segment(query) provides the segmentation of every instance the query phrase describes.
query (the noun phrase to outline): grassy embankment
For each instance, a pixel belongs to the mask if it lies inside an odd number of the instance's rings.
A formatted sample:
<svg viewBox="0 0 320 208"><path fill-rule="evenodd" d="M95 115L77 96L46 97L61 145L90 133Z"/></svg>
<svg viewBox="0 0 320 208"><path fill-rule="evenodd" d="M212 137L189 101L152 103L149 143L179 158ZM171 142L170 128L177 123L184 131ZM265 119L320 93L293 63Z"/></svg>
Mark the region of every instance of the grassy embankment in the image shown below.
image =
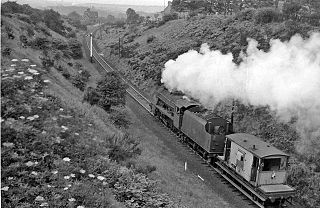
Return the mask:
<svg viewBox="0 0 320 208"><path fill-rule="evenodd" d="M2 26L1 97L1 202L3 207L109 207L162 206L168 205L169 201L166 195L159 194L155 180L151 180L141 171L129 169L122 165L114 153L110 158L110 152L118 153L138 150L135 140L122 129L115 125L112 114L96 106L92 106L83 101L84 88L88 85L95 85L100 75L86 60L79 57L79 46L77 42L53 31L40 20L35 23L28 21L33 12L40 14L39 10L29 9L28 15L24 7L18 7L20 11L12 12L2 12L1 22ZM133 151L130 156L132 160L135 154Z"/></svg>

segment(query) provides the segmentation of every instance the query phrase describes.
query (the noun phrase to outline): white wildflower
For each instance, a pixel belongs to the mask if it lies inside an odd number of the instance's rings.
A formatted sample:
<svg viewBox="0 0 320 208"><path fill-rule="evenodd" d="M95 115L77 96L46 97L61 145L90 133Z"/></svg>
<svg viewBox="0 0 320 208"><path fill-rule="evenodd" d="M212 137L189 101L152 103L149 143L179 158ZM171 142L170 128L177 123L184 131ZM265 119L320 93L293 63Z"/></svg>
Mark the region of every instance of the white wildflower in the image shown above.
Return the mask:
<svg viewBox="0 0 320 208"><path fill-rule="evenodd" d="M77 133L73 133L78 136L79 136L79 133L75 132Z"/></svg>
<svg viewBox="0 0 320 208"><path fill-rule="evenodd" d="M75 177L75 174L70 174L70 177Z"/></svg>
<svg viewBox="0 0 320 208"><path fill-rule="evenodd" d="M90 123L87 125L92 126L92 124Z"/></svg>
<svg viewBox="0 0 320 208"><path fill-rule="evenodd" d="M39 116L37 115L32 116L35 118L39 118Z"/></svg>
<svg viewBox="0 0 320 208"><path fill-rule="evenodd" d="M32 64L34 65L29 65L32 67L36 67L36 65Z"/></svg>
<svg viewBox="0 0 320 208"><path fill-rule="evenodd" d="M96 177L92 174L87 175L91 178L95 178Z"/></svg>
<svg viewBox="0 0 320 208"><path fill-rule="evenodd" d="M33 163L36 165L39 163L37 161Z"/></svg>
<svg viewBox="0 0 320 208"><path fill-rule="evenodd" d="M62 111L65 109L61 108L58 110Z"/></svg>
<svg viewBox="0 0 320 208"><path fill-rule="evenodd" d="M21 59L22 62L29 62L29 59Z"/></svg>
<svg viewBox="0 0 320 208"><path fill-rule="evenodd" d="M25 80L32 80L34 78L31 76L27 76L26 75Z"/></svg>
<svg viewBox="0 0 320 208"><path fill-rule="evenodd" d="M25 117L23 116L18 117L21 119L25 119Z"/></svg>
<svg viewBox="0 0 320 208"><path fill-rule="evenodd" d="M68 190L69 188L70 187L66 187L62 190Z"/></svg>
<svg viewBox="0 0 320 208"><path fill-rule="evenodd" d="M64 126L62 126L60 127L64 130L68 130L68 127Z"/></svg>
<svg viewBox="0 0 320 208"><path fill-rule="evenodd" d="M31 174L36 176L37 174L38 176L38 173L34 171L32 171Z"/></svg>
<svg viewBox="0 0 320 208"><path fill-rule="evenodd" d="M47 187L51 188L52 186L48 184Z"/></svg>
<svg viewBox="0 0 320 208"><path fill-rule="evenodd" d="M45 80L42 82L47 83L51 82L49 81L51 80Z"/></svg>
<svg viewBox="0 0 320 208"><path fill-rule="evenodd" d="M34 165L35 164L31 161L29 161L26 163L24 164L29 167Z"/></svg>
<svg viewBox="0 0 320 208"><path fill-rule="evenodd" d="M87 171L84 170L82 168L79 172L83 174Z"/></svg>
<svg viewBox="0 0 320 208"><path fill-rule="evenodd" d="M21 75L25 73L23 72L18 72L18 74L22 74Z"/></svg>
<svg viewBox="0 0 320 208"><path fill-rule="evenodd" d="M58 172L59 171L55 170L51 172L54 174L57 174Z"/></svg>
<svg viewBox="0 0 320 208"><path fill-rule="evenodd" d="M8 148L14 147L14 144L9 142L4 142L2 145L6 147L10 147Z"/></svg>
<svg viewBox="0 0 320 208"><path fill-rule="evenodd" d="M13 180L13 177L8 177L8 180Z"/></svg>
<svg viewBox="0 0 320 208"><path fill-rule="evenodd" d="M68 180L69 178L70 180L70 176L64 176L64 179Z"/></svg>
<svg viewBox="0 0 320 208"><path fill-rule="evenodd" d="M41 202L40 207L46 207L50 205L46 202L42 203Z"/></svg>
<svg viewBox="0 0 320 208"><path fill-rule="evenodd" d="M26 118L29 119L27 120L33 121L35 118L32 116L30 116Z"/></svg>
<svg viewBox="0 0 320 208"><path fill-rule="evenodd" d="M9 187L7 186L3 187L2 186L1 191L8 191Z"/></svg>
<svg viewBox="0 0 320 208"><path fill-rule="evenodd" d="M10 61L15 62L19 61L17 60L19 59L13 59Z"/></svg>
<svg viewBox="0 0 320 208"><path fill-rule="evenodd" d="M77 200L75 198L71 198L67 200L71 202L73 202Z"/></svg>
<svg viewBox="0 0 320 208"><path fill-rule="evenodd" d="M63 161L68 162L70 162L71 159L69 157L65 157L64 159L63 157Z"/></svg>
<svg viewBox="0 0 320 208"><path fill-rule="evenodd" d="M105 177L102 176L98 176L97 179L103 181L101 180L105 180Z"/></svg>
<svg viewBox="0 0 320 208"><path fill-rule="evenodd" d="M9 66L13 67L18 66L16 64L12 64Z"/></svg>
<svg viewBox="0 0 320 208"><path fill-rule="evenodd" d="M35 201L44 201L45 200L44 197L40 196L37 196L35 199Z"/></svg>

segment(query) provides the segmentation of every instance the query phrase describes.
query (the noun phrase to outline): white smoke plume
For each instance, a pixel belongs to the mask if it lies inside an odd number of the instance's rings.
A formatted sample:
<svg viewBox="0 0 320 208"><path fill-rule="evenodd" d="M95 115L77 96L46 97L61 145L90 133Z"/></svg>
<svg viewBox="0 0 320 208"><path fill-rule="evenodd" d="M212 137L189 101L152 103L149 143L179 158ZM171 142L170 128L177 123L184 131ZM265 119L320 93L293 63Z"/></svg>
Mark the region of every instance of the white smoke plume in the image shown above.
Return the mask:
<svg viewBox="0 0 320 208"><path fill-rule="evenodd" d="M212 107L219 102L229 98L234 98L253 105L268 105L273 110L275 110L282 119L298 118L296 125L298 131L303 139L302 143L312 143L316 142L320 143L317 139L320 134L320 33L313 33L310 38L305 40L298 35L293 36L290 41L284 42L277 40L270 40L271 49L267 52L259 50L257 41L250 39L246 53L241 55L243 60L239 66L232 61L233 57L231 53L223 54L219 51L211 51L207 44L203 44L199 52L193 50L181 55L175 60L168 61L162 74L162 81L169 90L179 90L198 100L208 107Z"/></svg>

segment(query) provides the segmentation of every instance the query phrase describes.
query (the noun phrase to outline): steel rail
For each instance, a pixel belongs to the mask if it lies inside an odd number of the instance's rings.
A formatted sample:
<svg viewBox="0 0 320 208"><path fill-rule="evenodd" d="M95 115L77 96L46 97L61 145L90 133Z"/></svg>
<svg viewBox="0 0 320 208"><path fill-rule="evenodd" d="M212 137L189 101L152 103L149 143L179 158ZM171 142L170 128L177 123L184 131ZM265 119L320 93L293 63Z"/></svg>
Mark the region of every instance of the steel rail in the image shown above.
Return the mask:
<svg viewBox="0 0 320 208"><path fill-rule="evenodd" d="M97 51L93 45L93 54L92 52L93 57L105 71L109 71L111 70L106 69L105 65L109 67L108 68L115 72L118 72L121 79L126 83L129 88L130 89L131 89L144 100L149 104L151 103L149 100L133 87L128 81L123 78L119 71L112 68L101 56ZM135 100L146 110L151 114L152 114L151 110L148 107L150 106L147 106L140 101L134 94L127 89L126 92ZM90 48L89 41L86 41L88 49L90 50ZM100 61L101 59L102 61L102 62Z"/></svg>

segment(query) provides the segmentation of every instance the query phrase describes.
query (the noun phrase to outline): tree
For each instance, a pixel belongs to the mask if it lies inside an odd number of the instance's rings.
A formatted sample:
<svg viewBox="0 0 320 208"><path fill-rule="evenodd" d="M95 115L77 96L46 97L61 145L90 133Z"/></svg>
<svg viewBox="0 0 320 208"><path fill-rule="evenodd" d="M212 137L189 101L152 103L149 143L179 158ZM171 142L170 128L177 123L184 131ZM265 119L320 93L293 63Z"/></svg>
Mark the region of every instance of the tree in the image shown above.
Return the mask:
<svg viewBox="0 0 320 208"><path fill-rule="evenodd" d="M139 15L135 12L136 11L130 8L128 8L126 12L127 18L126 20L127 24L135 24L139 23Z"/></svg>
<svg viewBox="0 0 320 208"><path fill-rule="evenodd" d="M108 72L104 78L103 80L99 81L96 90L100 97L98 104L100 106L104 109L108 111L108 109L109 111L111 106L122 105L126 104L125 103L126 84L123 84L120 78L116 72Z"/></svg>
<svg viewBox="0 0 320 208"><path fill-rule="evenodd" d="M283 10L283 14L289 18L296 19L297 19L299 10L303 7L302 6L301 3L297 2L292 2L284 4Z"/></svg>
<svg viewBox="0 0 320 208"><path fill-rule="evenodd" d="M64 35L64 29L65 29L63 25L63 20L61 20L61 15L57 12L53 11L55 10L49 9L51 10L45 10L44 13L44 21L47 27L60 34Z"/></svg>
<svg viewBox="0 0 320 208"><path fill-rule="evenodd" d="M79 14L75 11L72 12L67 15L67 16L69 19L74 20L81 20L81 15Z"/></svg>

